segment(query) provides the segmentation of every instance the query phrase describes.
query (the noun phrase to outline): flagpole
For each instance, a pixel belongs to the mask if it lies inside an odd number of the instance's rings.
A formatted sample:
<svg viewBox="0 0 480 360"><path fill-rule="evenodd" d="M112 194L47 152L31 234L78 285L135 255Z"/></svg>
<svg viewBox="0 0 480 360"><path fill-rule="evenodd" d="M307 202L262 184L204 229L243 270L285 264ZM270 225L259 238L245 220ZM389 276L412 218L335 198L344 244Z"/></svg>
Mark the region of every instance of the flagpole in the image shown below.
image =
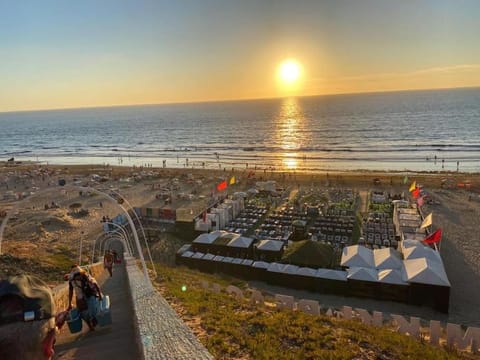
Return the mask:
<svg viewBox="0 0 480 360"><path fill-rule="evenodd" d="M437 252L439 252L439 250L437 246L437 243L434 243L434 247ZM432 234L432 225L430 225L429 228L429 234Z"/></svg>

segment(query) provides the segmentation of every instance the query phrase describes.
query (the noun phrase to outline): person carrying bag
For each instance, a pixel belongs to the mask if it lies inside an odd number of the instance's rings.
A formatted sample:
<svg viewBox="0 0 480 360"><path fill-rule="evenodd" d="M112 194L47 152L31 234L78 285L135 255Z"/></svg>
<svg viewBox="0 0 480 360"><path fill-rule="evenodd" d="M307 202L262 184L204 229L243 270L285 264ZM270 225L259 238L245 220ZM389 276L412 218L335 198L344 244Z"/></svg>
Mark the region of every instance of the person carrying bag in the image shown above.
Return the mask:
<svg viewBox="0 0 480 360"><path fill-rule="evenodd" d="M72 310L72 302L73 294L75 291L76 301L76 305L81 317L87 324L92 332L97 324L96 314L97 308L97 301L102 299L102 294L95 278L87 273L85 270L74 264L68 277L69 283L69 305L68 310Z"/></svg>

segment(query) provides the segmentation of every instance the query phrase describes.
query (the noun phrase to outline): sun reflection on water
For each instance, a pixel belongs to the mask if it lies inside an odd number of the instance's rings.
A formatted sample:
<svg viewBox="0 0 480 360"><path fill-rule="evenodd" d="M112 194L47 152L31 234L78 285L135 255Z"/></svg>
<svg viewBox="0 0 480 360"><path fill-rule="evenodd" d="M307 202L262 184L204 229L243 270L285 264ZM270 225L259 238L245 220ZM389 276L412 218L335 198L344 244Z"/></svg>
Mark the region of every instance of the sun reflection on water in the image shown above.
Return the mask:
<svg viewBox="0 0 480 360"><path fill-rule="evenodd" d="M297 160L300 155L294 151L299 149L302 145L303 127L304 116L297 99L295 98L287 98L283 101L278 118L275 133L276 142L285 153L281 154L282 167L292 170L297 169L299 165Z"/></svg>
<svg viewBox="0 0 480 360"><path fill-rule="evenodd" d="M288 169L293 170L297 168L298 164L296 157L298 155L294 153L284 153L286 154L282 154L282 161L283 167Z"/></svg>

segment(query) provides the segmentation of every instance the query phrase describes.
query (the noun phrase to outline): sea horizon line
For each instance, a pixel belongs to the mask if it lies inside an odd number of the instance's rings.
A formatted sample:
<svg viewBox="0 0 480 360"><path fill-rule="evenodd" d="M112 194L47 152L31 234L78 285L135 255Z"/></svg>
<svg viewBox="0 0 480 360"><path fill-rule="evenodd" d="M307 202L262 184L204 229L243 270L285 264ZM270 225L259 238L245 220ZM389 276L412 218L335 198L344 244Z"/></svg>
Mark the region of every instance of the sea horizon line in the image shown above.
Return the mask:
<svg viewBox="0 0 480 360"><path fill-rule="evenodd" d="M67 107L49 108L24 109L14 110L0 111L0 115L5 114L36 112L50 112L70 110L84 110L116 108L155 106L186 105L220 103L242 102L286 99L291 98L327 97L357 95L380 94L402 93L409 92L423 92L438 91L480 89L480 85L476 86L449 87L409 89L402 89L375 91L353 92L344 92L320 94L300 95L278 96L253 98L219 99L183 101L177 101L153 103L120 104L100 105L99 106L91 105L76 107L65 106Z"/></svg>

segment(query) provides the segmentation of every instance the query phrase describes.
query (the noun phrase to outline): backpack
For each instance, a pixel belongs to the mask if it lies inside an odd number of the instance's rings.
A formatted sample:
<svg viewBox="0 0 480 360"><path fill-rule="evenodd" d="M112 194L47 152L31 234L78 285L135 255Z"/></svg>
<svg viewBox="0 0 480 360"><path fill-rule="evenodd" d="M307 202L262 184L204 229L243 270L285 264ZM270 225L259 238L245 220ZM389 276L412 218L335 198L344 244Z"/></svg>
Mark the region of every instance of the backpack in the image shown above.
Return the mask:
<svg viewBox="0 0 480 360"><path fill-rule="evenodd" d="M81 287L82 291L87 299L91 297L91 296L95 296L97 297L99 295L97 290L96 283L95 279L90 276L90 275L86 274L82 274L81 277Z"/></svg>

